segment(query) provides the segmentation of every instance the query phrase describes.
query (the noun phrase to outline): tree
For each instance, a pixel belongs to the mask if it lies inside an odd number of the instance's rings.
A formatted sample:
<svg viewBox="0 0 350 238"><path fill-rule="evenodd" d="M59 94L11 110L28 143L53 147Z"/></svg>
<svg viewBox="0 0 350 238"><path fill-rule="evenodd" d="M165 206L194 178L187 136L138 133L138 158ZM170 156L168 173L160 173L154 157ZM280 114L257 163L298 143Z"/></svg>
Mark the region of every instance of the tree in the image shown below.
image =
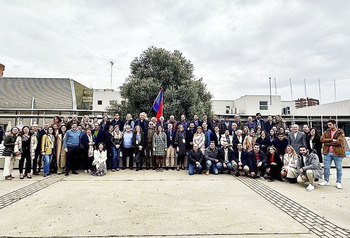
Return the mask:
<svg viewBox="0 0 350 238"><path fill-rule="evenodd" d="M202 115L205 114L211 115L211 95L208 91L202 79L196 79L193 73L194 67L191 62L184 57L181 52L177 50L170 52L161 48L151 47L146 50L138 57L133 60L130 67L131 73L121 87L121 96L126 99L126 110L135 116L143 111L148 113L152 107L153 103L161 87L164 91L164 117L167 118L172 115L179 119L181 114L185 114L188 117L192 118L194 114ZM107 109L113 113L118 107L118 103ZM152 109L149 117L156 115Z"/></svg>

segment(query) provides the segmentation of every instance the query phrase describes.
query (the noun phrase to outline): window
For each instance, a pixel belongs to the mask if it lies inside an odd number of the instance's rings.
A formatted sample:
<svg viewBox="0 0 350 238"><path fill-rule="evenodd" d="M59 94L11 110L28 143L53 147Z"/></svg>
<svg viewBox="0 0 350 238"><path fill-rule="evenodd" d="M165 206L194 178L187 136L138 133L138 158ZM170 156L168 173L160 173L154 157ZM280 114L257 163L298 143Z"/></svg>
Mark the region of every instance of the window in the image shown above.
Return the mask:
<svg viewBox="0 0 350 238"><path fill-rule="evenodd" d="M260 101L259 106L260 104L260 110L268 110L268 101Z"/></svg>
<svg viewBox="0 0 350 238"><path fill-rule="evenodd" d="M102 100L98 100L98 105L102 105Z"/></svg>
<svg viewBox="0 0 350 238"><path fill-rule="evenodd" d="M226 114L229 114L230 112L230 106L226 106Z"/></svg>
<svg viewBox="0 0 350 238"><path fill-rule="evenodd" d="M286 107L282 109L282 114L285 115L290 115L290 107Z"/></svg>

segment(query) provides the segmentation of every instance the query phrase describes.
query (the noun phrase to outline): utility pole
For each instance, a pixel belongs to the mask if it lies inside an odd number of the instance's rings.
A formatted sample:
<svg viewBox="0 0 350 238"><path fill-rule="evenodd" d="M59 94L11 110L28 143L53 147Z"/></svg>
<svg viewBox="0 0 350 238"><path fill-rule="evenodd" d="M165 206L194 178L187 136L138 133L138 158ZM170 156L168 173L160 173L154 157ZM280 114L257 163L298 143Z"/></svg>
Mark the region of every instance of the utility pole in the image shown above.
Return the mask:
<svg viewBox="0 0 350 238"><path fill-rule="evenodd" d="M112 79L112 74L114 62L112 61L110 61L111 67L111 75L110 88L113 89L112 86L113 86L112 83L113 82Z"/></svg>

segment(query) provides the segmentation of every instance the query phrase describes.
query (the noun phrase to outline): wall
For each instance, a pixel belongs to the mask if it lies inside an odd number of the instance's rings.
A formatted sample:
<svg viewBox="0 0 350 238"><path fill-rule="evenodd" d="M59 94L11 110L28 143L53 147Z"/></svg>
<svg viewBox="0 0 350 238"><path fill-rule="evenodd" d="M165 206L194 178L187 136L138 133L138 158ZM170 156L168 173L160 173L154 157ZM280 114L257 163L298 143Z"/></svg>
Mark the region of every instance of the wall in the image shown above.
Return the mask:
<svg viewBox="0 0 350 238"><path fill-rule="evenodd" d="M110 101L116 100L119 104L122 100L125 100L121 97L120 92L121 91L117 91L109 89L94 89L93 92L93 110L104 111L110 105ZM102 101L102 105L98 105L98 101Z"/></svg>

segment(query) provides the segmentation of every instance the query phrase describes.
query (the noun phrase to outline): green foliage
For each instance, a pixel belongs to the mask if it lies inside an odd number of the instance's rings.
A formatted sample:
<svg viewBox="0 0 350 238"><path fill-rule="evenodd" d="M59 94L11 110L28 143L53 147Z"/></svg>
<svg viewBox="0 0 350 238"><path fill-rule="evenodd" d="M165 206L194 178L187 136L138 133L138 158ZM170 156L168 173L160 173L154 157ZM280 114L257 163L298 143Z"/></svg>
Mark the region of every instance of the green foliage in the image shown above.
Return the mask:
<svg viewBox="0 0 350 238"><path fill-rule="evenodd" d="M136 118L141 111L150 112L149 117L156 114L151 108L160 88L164 88L164 107L163 112L165 118L169 118L170 115L174 115L178 120L181 114L185 114L188 118L192 118L194 114L202 115L205 114L211 115L211 95L208 91L202 79L197 80L193 74L194 68L191 62L184 57L180 51L170 52L162 48L150 47L141 54L140 57L134 59L131 64L131 73L124 84L120 87L122 97L126 98L127 104L124 108L117 104L112 106L107 110L118 111L125 116L125 112L129 112Z"/></svg>

